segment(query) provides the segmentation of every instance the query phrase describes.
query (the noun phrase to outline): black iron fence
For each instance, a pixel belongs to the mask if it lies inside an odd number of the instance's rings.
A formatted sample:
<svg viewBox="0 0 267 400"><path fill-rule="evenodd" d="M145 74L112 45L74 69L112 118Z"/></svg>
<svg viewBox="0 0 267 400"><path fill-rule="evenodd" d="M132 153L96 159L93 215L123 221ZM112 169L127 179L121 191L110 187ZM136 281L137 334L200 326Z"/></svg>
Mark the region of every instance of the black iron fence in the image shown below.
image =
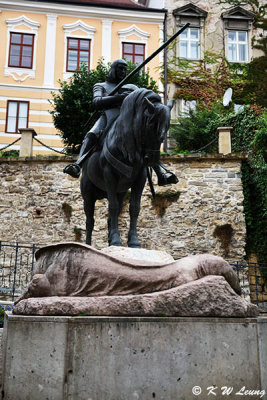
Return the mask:
<svg viewBox="0 0 267 400"><path fill-rule="evenodd" d="M13 300L23 292L29 283L31 279L35 260L34 255L36 251L40 246L30 244L14 243L0 241L0 300ZM244 262L230 261L238 276L242 290L242 295L253 303L258 305L263 310L267 311L267 265L259 264L253 264Z"/></svg>
<svg viewBox="0 0 267 400"><path fill-rule="evenodd" d="M31 279L34 262L34 257L35 251L39 248L35 245L0 241L0 299L10 299L13 301L15 297L22 293L28 285Z"/></svg>
<svg viewBox="0 0 267 400"><path fill-rule="evenodd" d="M250 298L251 302L258 305L262 310L267 311L267 264L250 263L240 262L230 262L236 272L239 279L242 290L242 295L246 298Z"/></svg>

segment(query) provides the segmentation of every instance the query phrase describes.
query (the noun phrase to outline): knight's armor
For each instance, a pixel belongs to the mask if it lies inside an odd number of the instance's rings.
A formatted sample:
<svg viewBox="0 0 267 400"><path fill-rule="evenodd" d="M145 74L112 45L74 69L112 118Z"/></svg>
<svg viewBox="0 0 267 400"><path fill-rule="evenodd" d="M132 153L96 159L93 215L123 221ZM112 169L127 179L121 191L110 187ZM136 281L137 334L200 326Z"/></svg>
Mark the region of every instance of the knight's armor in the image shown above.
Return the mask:
<svg viewBox="0 0 267 400"><path fill-rule="evenodd" d="M116 93L115 95L109 96L112 91L126 75L126 71L127 63L123 59L118 59L112 63L110 71L105 82L95 84L93 88L93 106L96 111L104 110L104 112L87 134L86 134L82 144L78 158L75 164L69 164L64 168L64 172L76 178L78 178L80 174L80 165L84 160L84 156L88 151L94 147L103 131L107 131L118 116L120 112L120 107L124 99L130 91L137 89L136 85L127 85L123 88L126 89L126 93ZM121 66L121 70L117 69Z"/></svg>
<svg viewBox="0 0 267 400"><path fill-rule="evenodd" d="M87 134L86 134L82 144L78 158L75 164L70 164L65 167L63 171L73 177L78 178L81 170L80 166L84 160L86 154L95 146L103 132L107 132L109 128L119 115L120 113L120 107L124 99L129 93L138 88L134 85L128 84L122 87L119 92L114 95L110 96L109 95L118 84L126 75L126 70L127 64L125 60L119 59L112 63L110 71L105 82L95 84L93 88L93 106L96 111L104 110L104 112ZM177 177L166 168L167 175L161 171L160 163L153 168L157 175L159 185L164 185L178 182Z"/></svg>
<svg viewBox="0 0 267 400"><path fill-rule="evenodd" d="M137 89L137 86L133 85L126 85L121 88L119 93L113 96L108 96L116 86L118 84L106 81L102 83L97 83L93 88L93 105L95 110L104 110L104 113L98 120L87 135L92 133L99 137L103 130L108 130L109 128L119 115L120 113L120 107L123 100L129 92Z"/></svg>

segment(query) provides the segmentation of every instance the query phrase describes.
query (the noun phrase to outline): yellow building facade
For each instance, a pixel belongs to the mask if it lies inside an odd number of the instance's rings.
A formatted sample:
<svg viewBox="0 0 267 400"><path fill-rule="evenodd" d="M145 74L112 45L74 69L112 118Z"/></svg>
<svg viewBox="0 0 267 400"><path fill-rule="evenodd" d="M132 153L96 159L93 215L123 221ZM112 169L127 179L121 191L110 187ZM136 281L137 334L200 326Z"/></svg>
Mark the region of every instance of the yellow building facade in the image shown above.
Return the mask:
<svg viewBox="0 0 267 400"><path fill-rule="evenodd" d="M23 0L2 0L0 7L0 150L20 137L19 128L31 128L36 131L38 140L60 151L64 148L59 135L53 124L52 118L48 111L52 108L48 100L52 98L51 91L56 91L59 87L58 80L68 80L75 69L79 67L79 62L85 61L90 69L95 67L102 56L106 63L122 57L133 59L138 62L145 58L158 48L163 39L163 31L164 11L159 9L146 8L133 5L133 7L122 7L106 4L97 4L97 0L93 2L81 2L77 3ZM163 60L161 54L151 61L148 66L151 75L159 84L159 66ZM51 150L34 141L33 154L52 154ZM17 143L8 148L8 150L18 150L21 145Z"/></svg>

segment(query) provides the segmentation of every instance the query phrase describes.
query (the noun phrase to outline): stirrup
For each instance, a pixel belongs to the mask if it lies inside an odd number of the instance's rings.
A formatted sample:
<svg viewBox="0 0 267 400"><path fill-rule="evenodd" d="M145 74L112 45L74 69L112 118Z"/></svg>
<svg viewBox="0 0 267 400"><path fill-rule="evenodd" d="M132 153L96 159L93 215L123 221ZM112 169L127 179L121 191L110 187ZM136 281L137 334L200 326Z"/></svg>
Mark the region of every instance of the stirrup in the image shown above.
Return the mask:
<svg viewBox="0 0 267 400"><path fill-rule="evenodd" d="M163 186L171 184L175 184L179 181L175 174L171 172L168 172L168 174L163 174L159 177L158 178L158 184L159 186Z"/></svg>
<svg viewBox="0 0 267 400"><path fill-rule="evenodd" d="M70 164L66 166L63 170L64 173L66 173L74 178L79 178L80 174L80 167L76 164Z"/></svg>

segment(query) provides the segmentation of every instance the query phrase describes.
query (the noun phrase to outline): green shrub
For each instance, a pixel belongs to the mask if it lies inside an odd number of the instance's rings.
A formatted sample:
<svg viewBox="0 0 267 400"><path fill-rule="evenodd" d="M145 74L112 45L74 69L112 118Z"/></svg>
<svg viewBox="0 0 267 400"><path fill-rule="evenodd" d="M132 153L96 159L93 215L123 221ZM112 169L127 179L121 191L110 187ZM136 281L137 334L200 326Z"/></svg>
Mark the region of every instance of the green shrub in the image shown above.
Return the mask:
<svg viewBox="0 0 267 400"><path fill-rule="evenodd" d="M19 151L17 150L11 150L7 151L4 151L0 152L0 157L4 157L3 158L7 157L11 157L15 158L19 157Z"/></svg>
<svg viewBox="0 0 267 400"><path fill-rule="evenodd" d="M210 109L197 109L196 111L190 110L188 115L180 117L177 124L171 128L171 133L177 143L177 147L178 151L194 151L210 143L216 136L218 126L229 126L233 127L232 136L232 152L247 152L250 147L251 143L255 136L255 132L259 127L261 118L251 107L246 106L237 113L230 112L219 104L215 103ZM214 146L208 149L209 152L216 152L218 146ZM263 133L258 135L263 139Z"/></svg>
<svg viewBox="0 0 267 400"><path fill-rule="evenodd" d="M12 311L13 309L13 305L4 305L0 304L0 324L3 324L4 320L4 316L6 311Z"/></svg>
<svg viewBox="0 0 267 400"><path fill-rule="evenodd" d="M232 137L232 152L248 152L252 141L255 135L255 132L259 124L260 117L258 115L251 107L245 105L244 109L235 114L229 114L225 119L225 126L233 126Z"/></svg>
<svg viewBox="0 0 267 400"><path fill-rule="evenodd" d="M177 152L186 151L194 151L199 149L211 142L216 136L217 128L221 124L222 112L220 105L215 104L211 109L202 109L204 110L197 109L197 111L190 110L188 115L182 116L178 119L177 124L172 126L170 131L171 135L175 138L177 145Z"/></svg>

